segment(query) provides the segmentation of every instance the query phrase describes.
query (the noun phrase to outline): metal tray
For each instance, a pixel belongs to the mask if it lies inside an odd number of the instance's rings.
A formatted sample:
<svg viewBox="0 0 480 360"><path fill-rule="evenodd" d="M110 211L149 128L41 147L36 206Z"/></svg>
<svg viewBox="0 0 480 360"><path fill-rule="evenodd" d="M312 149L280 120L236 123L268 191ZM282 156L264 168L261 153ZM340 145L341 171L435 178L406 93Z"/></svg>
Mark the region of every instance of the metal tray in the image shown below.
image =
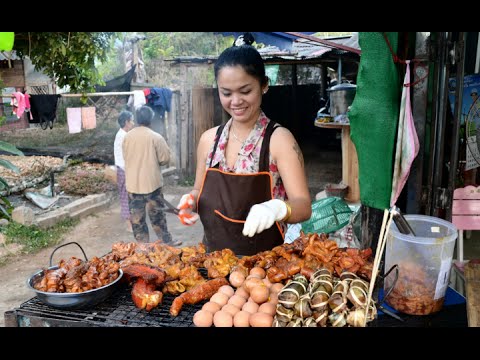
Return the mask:
<svg viewBox="0 0 480 360"><path fill-rule="evenodd" d="M123 276L123 271L119 268L119 275L116 280L102 287L78 293L66 293L46 292L35 289L34 285L44 276L45 270L41 270L33 274L27 281L27 286L33 291L34 291L38 299L45 304L60 309L77 309L88 308L96 305L111 296L118 286ZM50 257L50 266L47 270L58 269L60 266L52 266L52 258L55 251L64 246L71 244L75 244L79 246L85 256L86 262L88 260L82 247L77 242L69 242L54 249Z"/></svg>

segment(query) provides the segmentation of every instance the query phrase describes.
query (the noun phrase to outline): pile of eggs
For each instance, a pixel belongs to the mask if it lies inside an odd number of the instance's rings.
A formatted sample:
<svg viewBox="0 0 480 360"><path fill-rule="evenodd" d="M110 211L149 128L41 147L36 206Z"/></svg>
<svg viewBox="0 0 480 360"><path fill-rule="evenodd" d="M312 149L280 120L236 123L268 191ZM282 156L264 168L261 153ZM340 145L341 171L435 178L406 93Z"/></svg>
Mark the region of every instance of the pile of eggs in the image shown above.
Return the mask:
<svg viewBox="0 0 480 360"><path fill-rule="evenodd" d="M235 271L230 274L229 279L231 285L224 285L211 297L209 302L205 303L202 308L194 314L193 323L198 327L209 327L213 325L216 327L271 327L272 325L278 301L278 294L283 287L282 283L272 284L266 277L265 269L259 267L255 267L250 270L249 275L245 278L244 274L239 271Z"/></svg>

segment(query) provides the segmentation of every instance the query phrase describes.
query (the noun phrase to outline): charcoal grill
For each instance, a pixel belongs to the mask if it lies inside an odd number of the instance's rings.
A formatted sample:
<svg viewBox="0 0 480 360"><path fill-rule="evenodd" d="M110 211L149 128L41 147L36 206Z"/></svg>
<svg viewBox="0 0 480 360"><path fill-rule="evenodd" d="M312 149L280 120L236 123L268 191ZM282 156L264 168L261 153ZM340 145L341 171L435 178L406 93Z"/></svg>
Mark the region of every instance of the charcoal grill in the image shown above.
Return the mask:
<svg viewBox="0 0 480 360"><path fill-rule="evenodd" d="M108 299L92 308L75 310L56 309L46 305L35 297L21 304L19 308L6 312L5 317L6 326L34 327L43 326L116 327L193 327L193 316L203 305L206 301L193 305L184 305L178 316L174 317L168 312L175 296L165 294L161 305L148 312L135 306L131 297L131 287L123 284Z"/></svg>

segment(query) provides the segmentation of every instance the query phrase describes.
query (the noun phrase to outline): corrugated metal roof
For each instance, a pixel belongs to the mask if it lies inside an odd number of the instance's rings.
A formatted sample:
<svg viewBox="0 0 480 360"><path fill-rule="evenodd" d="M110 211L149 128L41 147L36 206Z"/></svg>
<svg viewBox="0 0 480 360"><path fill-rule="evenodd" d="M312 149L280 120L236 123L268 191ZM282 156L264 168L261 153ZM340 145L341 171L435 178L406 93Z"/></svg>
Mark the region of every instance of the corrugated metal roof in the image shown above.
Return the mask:
<svg viewBox="0 0 480 360"><path fill-rule="evenodd" d="M328 57L337 58L340 56L346 56L358 59L359 55L355 53L340 49L334 48L302 38L296 38L291 43L290 49L282 49L274 45L266 45L258 50L264 59L280 58L286 60L300 60L322 58ZM353 33L352 36L333 38L328 39L329 42L336 43L350 47L354 49L360 49L358 42L358 33ZM167 60L179 63L195 63L214 62L217 56L191 57L185 56ZM221 33L224 34L245 34L240 32L235 33ZM267 33L270 34L284 34L282 33ZM293 39L293 35L288 35Z"/></svg>
<svg viewBox="0 0 480 360"><path fill-rule="evenodd" d="M10 51L0 51L0 60L9 60L7 59L14 60L21 60L21 58L16 55L16 51L12 50L14 51L8 52Z"/></svg>
<svg viewBox="0 0 480 360"><path fill-rule="evenodd" d="M255 43L262 43L262 44L275 46L281 50L289 50L292 48L292 44L298 37L288 34L284 32L250 32L255 39ZM244 32L215 32L215 34L221 34L225 36L233 36L236 38L241 35L246 33ZM316 33L314 32L302 32L302 34L309 35Z"/></svg>

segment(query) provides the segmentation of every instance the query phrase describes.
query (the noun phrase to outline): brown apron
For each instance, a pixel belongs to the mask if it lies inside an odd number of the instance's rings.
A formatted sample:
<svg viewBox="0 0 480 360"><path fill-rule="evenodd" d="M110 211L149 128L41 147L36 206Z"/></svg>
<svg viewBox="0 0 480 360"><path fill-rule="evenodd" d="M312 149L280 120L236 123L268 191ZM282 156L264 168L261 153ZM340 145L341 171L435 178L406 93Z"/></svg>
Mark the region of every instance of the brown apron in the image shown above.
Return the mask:
<svg viewBox="0 0 480 360"><path fill-rule="evenodd" d="M225 125L221 125L218 129L209 167L206 172L197 203L197 207L204 230L204 243L208 252L229 248L237 255L252 255L262 251L269 250L284 243L284 235L280 225L277 221L273 226L250 238L243 235L242 232L245 221L250 209L253 205L273 199L272 177L269 171L269 147L271 135L275 129L275 122L270 121L266 129L262 144L260 155L259 172L251 174L240 174L225 172L211 166L221 133Z"/></svg>

